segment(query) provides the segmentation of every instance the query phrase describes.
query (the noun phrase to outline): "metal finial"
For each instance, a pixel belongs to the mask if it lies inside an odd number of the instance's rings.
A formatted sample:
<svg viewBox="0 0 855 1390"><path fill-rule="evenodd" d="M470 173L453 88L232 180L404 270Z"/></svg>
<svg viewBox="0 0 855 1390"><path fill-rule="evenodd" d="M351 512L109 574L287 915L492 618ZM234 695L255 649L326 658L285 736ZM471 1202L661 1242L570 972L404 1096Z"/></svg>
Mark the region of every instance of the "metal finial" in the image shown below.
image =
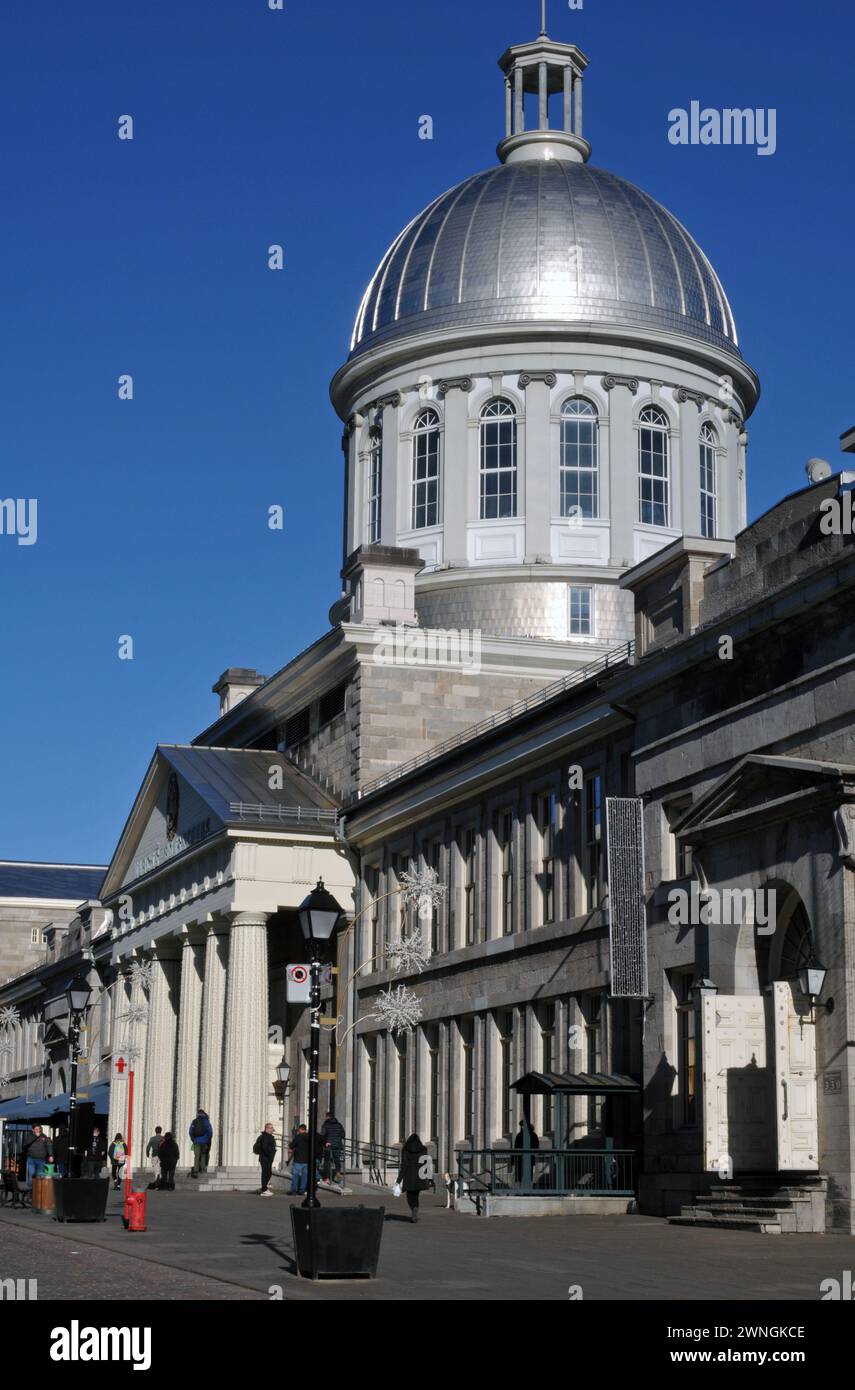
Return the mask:
<svg viewBox="0 0 855 1390"><path fill-rule="evenodd" d="M547 0L541 0L541 36L547 36Z"/></svg>

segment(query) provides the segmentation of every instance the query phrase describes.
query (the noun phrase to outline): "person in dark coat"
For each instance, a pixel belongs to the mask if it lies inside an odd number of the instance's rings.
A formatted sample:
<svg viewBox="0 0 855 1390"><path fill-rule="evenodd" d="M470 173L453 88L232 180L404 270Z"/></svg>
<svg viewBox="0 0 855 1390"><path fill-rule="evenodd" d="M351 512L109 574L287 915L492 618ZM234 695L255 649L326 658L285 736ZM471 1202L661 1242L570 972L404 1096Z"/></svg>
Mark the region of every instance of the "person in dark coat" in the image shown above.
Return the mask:
<svg viewBox="0 0 855 1390"><path fill-rule="evenodd" d="M50 1146L42 1128L39 1124L32 1124L31 1133L23 1143L23 1157L26 1163L26 1186L31 1188L33 1178L43 1176L45 1166L50 1156Z"/></svg>
<svg viewBox="0 0 855 1390"><path fill-rule="evenodd" d="M274 1196L269 1186L277 1145L274 1137L273 1124L268 1122L254 1144L253 1151L259 1158L261 1173L261 1189L259 1195L264 1196Z"/></svg>
<svg viewBox="0 0 855 1390"><path fill-rule="evenodd" d="M518 1151L535 1151L539 1149L539 1139L532 1125L527 1125L525 1119L523 1119L514 1141L514 1149ZM522 1157L517 1157L514 1164L517 1183L522 1182L524 1169L524 1161Z"/></svg>
<svg viewBox="0 0 855 1390"><path fill-rule="evenodd" d="M107 1150L106 1140L99 1128L95 1127L92 1132L92 1136L85 1146L83 1160L83 1177L100 1177L106 1160Z"/></svg>
<svg viewBox="0 0 855 1390"><path fill-rule="evenodd" d="M433 1162L426 1147L415 1132L404 1143L401 1155L401 1163L397 1180L405 1194L413 1223L418 1221L420 1192L430 1187L433 1177Z"/></svg>
<svg viewBox="0 0 855 1390"><path fill-rule="evenodd" d="M340 1180L343 1167L343 1154L345 1135L345 1128L332 1112L327 1112L321 1131L323 1162L323 1176L325 1182Z"/></svg>
<svg viewBox="0 0 855 1390"><path fill-rule="evenodd" d="M159 1160L160 1170L156 1186L161 1190L175 1191L175 1173L180 1154L178 1145L172 1132L166 1132L160 1144L157 1156Z"/></svg>

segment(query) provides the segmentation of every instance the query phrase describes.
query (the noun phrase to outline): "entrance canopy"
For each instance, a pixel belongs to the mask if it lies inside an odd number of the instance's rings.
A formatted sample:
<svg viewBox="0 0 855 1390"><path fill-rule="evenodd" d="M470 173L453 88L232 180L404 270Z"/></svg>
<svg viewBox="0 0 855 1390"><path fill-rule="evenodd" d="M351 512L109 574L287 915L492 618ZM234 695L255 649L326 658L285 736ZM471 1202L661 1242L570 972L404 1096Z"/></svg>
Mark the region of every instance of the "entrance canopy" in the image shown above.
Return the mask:
<svg viewBox="0 0 855 1390"><path fill-rule="evenodd" d="M637 1093L641 1091L641 1083L626 1075L595 1073L546 1073L530 1072L511 1084L511 1088L523 1095L554 1095L607 1096Z"/></svg>

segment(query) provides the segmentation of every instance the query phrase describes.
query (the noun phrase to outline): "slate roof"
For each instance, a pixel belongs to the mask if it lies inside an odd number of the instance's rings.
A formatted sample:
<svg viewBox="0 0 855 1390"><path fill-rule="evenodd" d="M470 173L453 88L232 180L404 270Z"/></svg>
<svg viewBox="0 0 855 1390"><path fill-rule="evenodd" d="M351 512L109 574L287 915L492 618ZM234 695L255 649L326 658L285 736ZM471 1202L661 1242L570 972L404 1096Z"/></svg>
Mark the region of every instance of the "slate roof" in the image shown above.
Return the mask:
<svg viewBox="0 0 855 1390"><path fill-rule="evenodd" d="M338 804L310 778L275 750L254 750L178 745L159 745L158 751L199 795L225 824L244 824L248 820L300 820L302 815L334 821ZM270 768L280 768L281 787L270 789Z"/></svg>
<svg viewBox="0 0 855 1390"><path fill-rule="evenodd" d="M86 866L0 861L0 897L71 900L76 904L89 900L97 899L106 871L106 866Z"/></svg>

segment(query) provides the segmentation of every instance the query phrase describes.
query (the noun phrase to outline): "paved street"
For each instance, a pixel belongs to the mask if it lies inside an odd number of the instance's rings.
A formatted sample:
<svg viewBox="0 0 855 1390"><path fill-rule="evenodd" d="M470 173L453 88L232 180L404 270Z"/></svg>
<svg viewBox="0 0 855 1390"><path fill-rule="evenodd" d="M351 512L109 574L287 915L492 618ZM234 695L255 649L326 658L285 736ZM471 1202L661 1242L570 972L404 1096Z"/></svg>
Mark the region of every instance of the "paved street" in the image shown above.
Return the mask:
<svg viewBox="0 0 855 1390"><path fill-rule="evenodd" d="M287 1196L264 1201L251 1194L200 1194L189 1191L149 1194L148 1231L134 1235L123 1229L119 1194L111 1194L108 1222L97 1225L62 1225L35 1213L0 1211L0 1277L38 1277L40 1297L207 1299L247 1299L280 1287L284 1300L567 1300L570 1286L580 1286L584 1300L819 1300L821 1281L855 1269L855 1236L761 1236L738 1232L673 1227L657 1219L637 1216L503 1219L485 1220L446 1212L443 1199L427 1197L419 1225L410 1225L402 1201L369 1190L347 1199L322 1194L322 1201L383 1201L388 1210L377 1280L313 1284L295 1276Z"/></svg>

